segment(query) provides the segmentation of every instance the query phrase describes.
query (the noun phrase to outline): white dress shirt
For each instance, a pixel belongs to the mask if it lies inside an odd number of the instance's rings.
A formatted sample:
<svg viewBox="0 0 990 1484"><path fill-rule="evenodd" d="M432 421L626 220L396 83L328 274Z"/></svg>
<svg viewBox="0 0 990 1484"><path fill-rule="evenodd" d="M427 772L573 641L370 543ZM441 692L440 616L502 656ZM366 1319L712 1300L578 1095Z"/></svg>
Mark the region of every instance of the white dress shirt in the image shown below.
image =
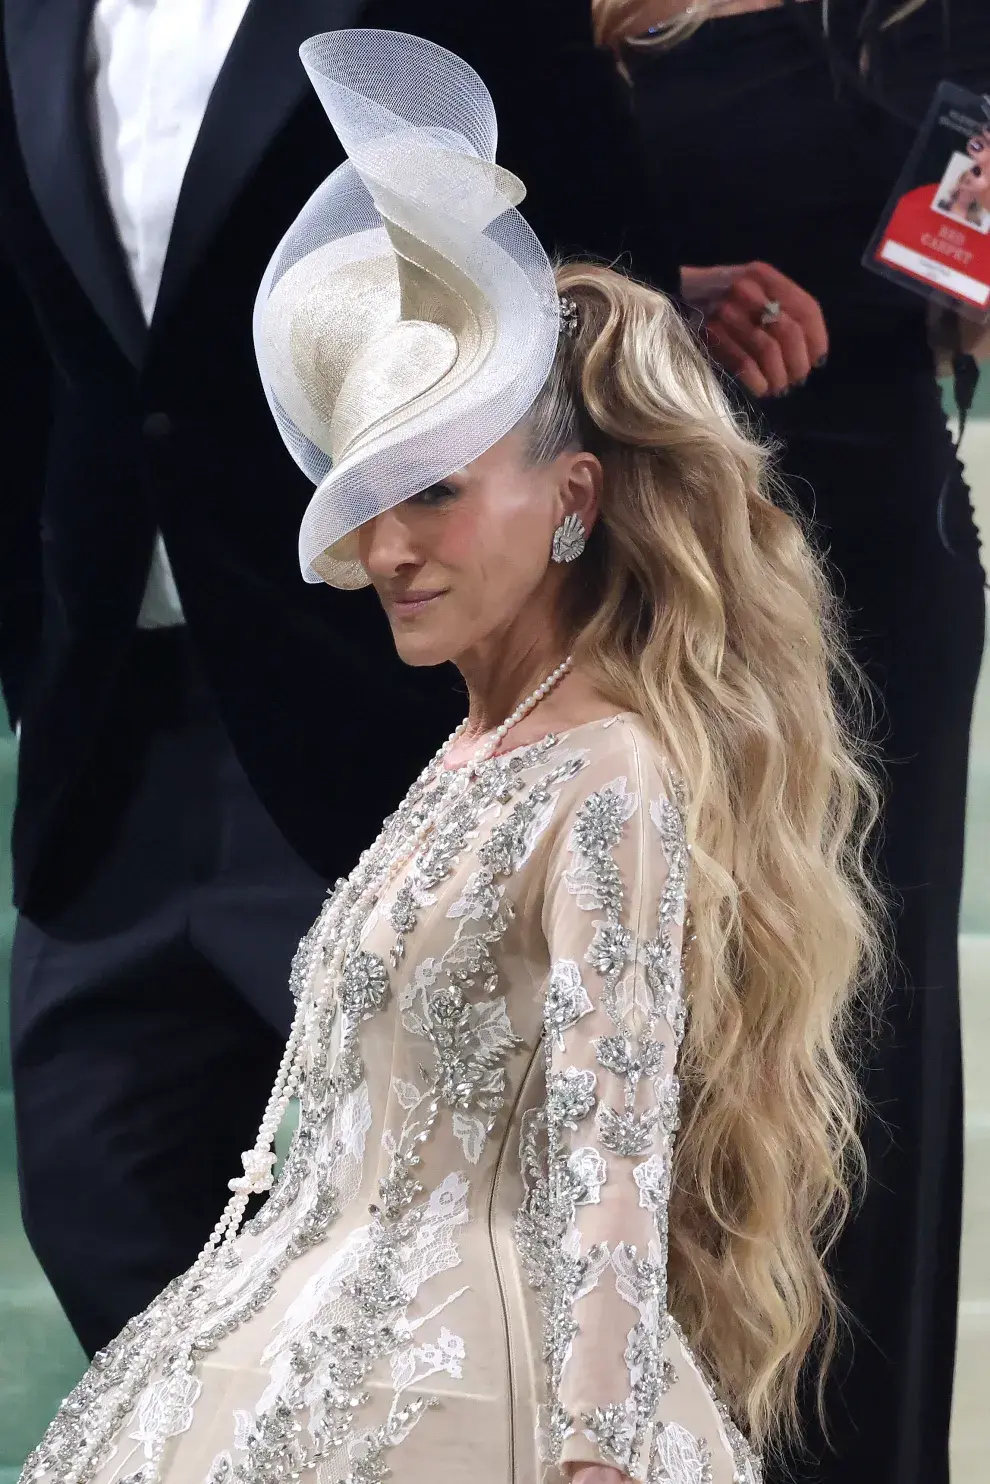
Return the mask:
<svg viewBox="0 0 990 1484"><path fill-rule="evenodd" d="M181 186L213 87L250 0L97 0L90 30L89 69L92 126L107 197L142 310L149 324L154 311ZM182 610L164 543L159 532L139 621L142 629L168 626L183 622Z"/></svg>

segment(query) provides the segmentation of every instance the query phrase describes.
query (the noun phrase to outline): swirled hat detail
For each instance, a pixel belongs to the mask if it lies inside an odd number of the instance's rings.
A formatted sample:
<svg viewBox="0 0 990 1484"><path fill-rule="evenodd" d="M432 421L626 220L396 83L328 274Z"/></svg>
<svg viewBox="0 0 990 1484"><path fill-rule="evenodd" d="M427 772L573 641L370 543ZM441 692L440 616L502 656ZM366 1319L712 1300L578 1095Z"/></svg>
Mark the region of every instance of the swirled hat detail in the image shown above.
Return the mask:
<svg viewBox="0 0 990 1484"><path fill-rule="evenodd" d="M495 164L497 128L493 102L477 74L457 56L421 38L388 31L348 30L313 37L301 47L302 61L348 157L309 200L273 255L259 291L254 322L256 354L269 403L287 448L317 487L303 518L298 545L305 578L349 589L368 584L356 552L356 531L363 523L462 468L509 432L530 409L552 367L562 320L553 269L538 239L515 208L526 192L520 180Z"/></svg>

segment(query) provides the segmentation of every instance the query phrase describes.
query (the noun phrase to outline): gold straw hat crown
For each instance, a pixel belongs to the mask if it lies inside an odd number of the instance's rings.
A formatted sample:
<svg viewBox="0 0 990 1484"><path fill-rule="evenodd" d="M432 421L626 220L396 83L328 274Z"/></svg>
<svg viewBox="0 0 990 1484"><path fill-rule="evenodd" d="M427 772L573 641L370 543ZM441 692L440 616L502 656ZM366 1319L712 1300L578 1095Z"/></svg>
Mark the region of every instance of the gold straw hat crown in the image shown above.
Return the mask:
<svg viewBox="0 0 990 1484"><path fill-rule="evenodd" d="M278 427L293 457L317 486L300 530L300 562L306 579L348 588L366 585L367 577L357 560L354 537L359 526L480 456L524 417L550 373L560 327L560 309L552 267L540 243L515 208L526 192L520 180L495 164L497 128L492 100L476 72L453 54L420 38L387 31L349 30L313 37L300 49L304 64L348 157L310 199L280 244L263 279L255 311L255 343L262 379Z"/></svg>

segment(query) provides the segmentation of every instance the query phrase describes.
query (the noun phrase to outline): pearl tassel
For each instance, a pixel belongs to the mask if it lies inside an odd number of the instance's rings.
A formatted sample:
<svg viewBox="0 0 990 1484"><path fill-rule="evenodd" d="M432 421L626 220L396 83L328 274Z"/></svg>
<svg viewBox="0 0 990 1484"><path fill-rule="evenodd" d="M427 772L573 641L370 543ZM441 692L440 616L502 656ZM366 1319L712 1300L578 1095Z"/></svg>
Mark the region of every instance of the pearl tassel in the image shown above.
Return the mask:
<svg viewBox="0 0 990 1484"><path fill-rule="evenodd" d="M236 1239L252 1195L266 1194L273 1186L275 1136L292 1100L299 1090L304 1066L306 1030L317 1003L315 979L312 975L299 1003L254 1147L242 1155L243 1174L230 1181L231 1198L208 1240L163 1307L147 1343L159 1345L168 1329L179 1326L183 1303L192 1298L187 1327L192 1330L177 1359L175 1375L189 1374L193 1365L197 1312L206 1296L198 1291L201 1279L223 1245ZM355 870L357 894L346 907L335 940L345 955L369 898L379 898L435 828L432 820L423 821L403 850L380 867L375 859L388 834L386 825L371 848L363 852ZM507 734L549 694L573 667L573 656L568 656L513 712L480 747L465 769L469 780L495 755ZM448 750L467 727L466 720L457 727L419 777L407 797L417 799L434 778ZM85 1443L75 1467L67 1473L63 1484L81 1484L89 1464L100 1448L99 1434ZM145 1460L149 1480L156 1480L161 1462L161 1444Z"/></svg>
<svg viewBox="0 0 990 1484"><path fill-rule="evenodd" d="M265 1194L273 1186L274 1150L275 1136L298 1086L302 1063L301 1052L305 1002L301 1002L294 1021L271 1096L254 1147L242 1155L243 1175L228 1182L233 1198L197 1262L196 1268L206 1261L225 1236L232 1238L237 1232L250 1194ZM471 776L497 752L504 739L563 679L573 667L573 656L569 655L517 707L480 747L468 766ZM436 756L420 775L419 784L425 783L467 725L466 719L453 731ZM414 855L432 828L431 822L418 831L411 851L403 855L402 865ZM375 890L384 887L395 871L385 870L384 880L371 883ZM359 907L368 891L367 885L355 907ZM346 942L347 931L341 937Z"/></svg>
<svg viewBox="0 0 990 1484"><path fill-rule="evenodd" d="M304 1060L305 1029L315 1002L312 986L301 996L254 1147L242 1155L243 1174L230 1180L231 1199L198 1257L184 1276L159 1319L158 1336L175 1323L184 1300L197 1289L198 1282L218 1250L237 1236L252 1195L266 1194L273 1186L275 1136L293 1098L299 1090ZM434 827L431 819L420 826L406 850L365 879L345 917L336 941L347 946L368 896L380 896L397 873L413 857ZM497 752L505 737L553 690L573 667L573 656L568 656L511 714L480 747L465 769L470 778ZM414 789L428 784L452 745L468 726L466 720L457 727L419 777ZM371 863L384 835L384 830L372 847L363 853L358 868ZM181 1369L192 1364L193 1345L191 1340L184 1346ZM64 1484L78 1484L70 1475ZM88 1461L88 1448L80 1463Z"/></svg>

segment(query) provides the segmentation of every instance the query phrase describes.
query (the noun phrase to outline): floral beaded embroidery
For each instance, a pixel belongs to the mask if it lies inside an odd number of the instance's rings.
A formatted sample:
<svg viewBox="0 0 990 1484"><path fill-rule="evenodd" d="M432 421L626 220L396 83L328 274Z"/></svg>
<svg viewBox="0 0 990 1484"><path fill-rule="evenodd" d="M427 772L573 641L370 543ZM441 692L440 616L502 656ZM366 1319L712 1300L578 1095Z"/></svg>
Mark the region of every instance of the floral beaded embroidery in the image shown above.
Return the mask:
<svg viewBox="0 0 990 1484"><path fill-rule="evenodd" d="M559 959L550 969L544 1011L547 1091L545 1107L524 1118L519 1155L528 1191L516 1230L528 1277L540 1296L544 1322L549 1394L541 1428L545 1458L558 1462L568 1438L581 1426L605 1459L633 1476L686 1484L694 1478L681 1437L663 1434L655 1418L659 1403L678 1379L662 1350L671 1330L666 1310L666 1220L673 1135L677 1124L677 1081L663 1074L667 1042L680 1040L684 1023L676 932L683 919L687 856L679 813L662 801L651 809L667 867L653 938L643 943L625 919L626 893L614 853L640 812L640 800L622 777L589 797L578 811L568 839L571 861L563 882L582 912L594 914L584 961L597 977L599 1001L613 1029L591 1040L596 1069L558 1064L581 1020L595 1009L578 963ZM626 1346L628 1396L574 1418L562 1401L566 1373L579 1324L580 1301L606 1277L636 1316ZM628 1244L583 1246L578 1215L580 1207L599 1203L606 1181L631 1178L639 1207L652 1214L654 1230L645 1254ZM579 1135L593 1119L597 1143L570 1149L568 1133ZM622 1085L621 1101L616 1107L600 1082L600 1072ZM708 1445L693 1441L699 1461ZM650 1090L645 1107L639 1099L643 1087Z"/></svg>
<svg viewBox="0 0 990 1484"><path fill-rule="evenodd" d="M526 1194L517 1224L518 1255L544 1314L547 1380L541 1419L544 1455L555 1460L575 1432L593 1439L600 1455L653 1484L710 1484L715 1447L731 1449L737 1484L757 1484L756 1463L724 1409L716 1408L710 1438L697 1438L656 1411L695 1368L676 1358L685 1341L666 1311L666 1225L679 1094L672 1064L685 1025L679 960L687 861L679 810L664 799L647 806L621 776L574 802L574 787L594 755L568 752L551 738L471 771L423 776L349 878L337 884L295 958L290 984L304 1020L299 1127L270 1199L236 1242L218 1249L190 1287L179 1280L96 1361L29 1462L24 1478L50 1484L90 1484L111 1459L115 1484L158 1484L167 1473L167 1445L192 1424L202 1384L199 1365L236 1330L271 1307L275 1316L255 1356L263 1373L211 1464L206 1484L376 1484L402 1473L401 1444L439 1407L454 1402L478 1357L462 1318L470 1272L459 1273L463 1233L492 1200L488 1183L506 1130L517 1131ZM623 1370L617 1394L568 1411L562 1388L581 1333L582 1308L609 1284L629 1313L619 1346ZM521 903L558 847L568 861L558 888L586 925L547 968L543 1003L531 998L545 965L517 984ZM632 909L616 854L647 816L668 869L646 933ZM618 1226L607 1242L582 1240L581 1220L608 1216L623 1185L651 1236L636 1245ZM547 1059L546 1095L537 1107L517 1110L541 1030ZM372 1051L392 1036L404 1055L383 1076ZM279 1308L288 1268L308 1254L308 1276ZM458 1169L432 1156L442 1135ZM436 950L415 952L426 929L435 934ZM250 1176L265 1181L269 1162L260 1157ZM570 823L555 829L564 796ZM537 874L515 882L538 854Z"/></svg>

